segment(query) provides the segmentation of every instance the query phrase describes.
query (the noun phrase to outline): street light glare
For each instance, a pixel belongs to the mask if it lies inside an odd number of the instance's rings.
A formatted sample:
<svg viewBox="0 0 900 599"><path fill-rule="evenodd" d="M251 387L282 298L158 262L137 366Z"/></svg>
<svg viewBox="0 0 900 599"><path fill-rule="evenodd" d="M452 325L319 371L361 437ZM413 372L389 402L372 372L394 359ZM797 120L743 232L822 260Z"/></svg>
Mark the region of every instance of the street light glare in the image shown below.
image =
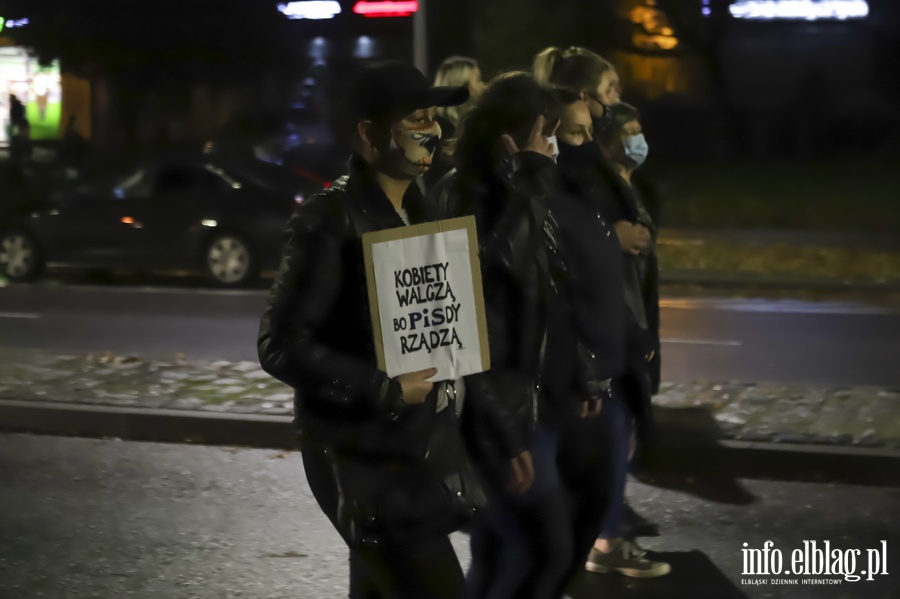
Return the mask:
<svg viewBox="0 0 900 599"><path fill-rule="evenodd" d="M868 3L864 0L740 0L730 5L729 10L733 17L745 19L762 19L766 20L783 19L816 20L825 19L841 20L863 18L869 15Z"/></svg>
<svg viewBox="0 0 900 599"><path fill-rule="evenodd" d="M319 20L330 19L341 13L341 8L340 3L336 0L309 0L305 1L296 1L278 5L278 9L291 20L304 19Z"/></svg>
<svg viewBox="0 0 900 599"><path fill-rule="evenodd" d="M353 12L368 17L395 17L410 16L419 10L418 0L385 1L376 1L360 0L354 5Z"/></svg>

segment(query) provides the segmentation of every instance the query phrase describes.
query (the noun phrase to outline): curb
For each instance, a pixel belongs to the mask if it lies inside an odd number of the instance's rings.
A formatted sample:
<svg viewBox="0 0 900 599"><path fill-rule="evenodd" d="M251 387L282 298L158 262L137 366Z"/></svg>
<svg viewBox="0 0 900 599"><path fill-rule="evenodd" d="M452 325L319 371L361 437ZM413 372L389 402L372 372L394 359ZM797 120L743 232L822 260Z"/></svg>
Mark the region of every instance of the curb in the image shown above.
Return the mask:
<svg viewBox="0 0 900 599"><path fill-rule="evenodd" d="M900 488L900 479L895 475L900 468L900 450L885 448L870 448L860 447L719 440L710 442L688 443L678 441L661 444L661 450L646 456L636 464L636 471L645 470L653 479L653 473L683 474L690 475L698 470L717 479L767 479L814 483L829 482L842 484Z"/></svg>
<svg viewBox="0 0 900 599"><path fill-rule="evenodd" d="M287 450L296 450L296 440L291 416L220 413L179 410L84 405L0 399L0 431L46 435L119 439L133 441L237 446ZM851 484L900 485L891 483L900 467L900 449L755 442L717 439L701 434L691 426L663 419L659 437L661 449L650 453L641 463L649 469L676 472L699 467L737 478L768 478L817 481L824 479Z"/></svg>
<svg viewBox="0 0 900 599"><path fill-rule="evenodd" d="M114 438L132 441L242 446L282 449L296 449L296 441L290 416L242 414L86 405L14 400L0 400L0 431L60 436Z"/></svg>
<svg viewBox="0 0 900 599"><path fill-rule="evenodd" d="M900 282L890 282L880 283L869 280L846 280L811 277L807 278L799 277L757 276L737 274L728 272L684 271L664 271L660 271L660 284L691 284L712 287L753 287L808 288L826 290L847 290L881 292L900 292Z"/></svg>

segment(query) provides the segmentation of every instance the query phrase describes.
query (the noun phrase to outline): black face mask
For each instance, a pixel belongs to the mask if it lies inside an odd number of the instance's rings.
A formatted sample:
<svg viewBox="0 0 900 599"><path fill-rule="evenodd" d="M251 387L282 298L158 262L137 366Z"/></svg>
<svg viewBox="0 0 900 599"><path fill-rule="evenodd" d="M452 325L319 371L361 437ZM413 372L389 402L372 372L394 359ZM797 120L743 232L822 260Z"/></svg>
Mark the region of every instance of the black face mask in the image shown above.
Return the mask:
<svg viewBox="0 0 900 599"><path fill-rule="evenodd" d="M596 141L590 141L577 146L567 144L560 141L558 145L560 153L558 161L561 167L581 168L580 167L595 165L603 160L602 150Z"/></svg>
<svg viewBox="0 0 900 599"><path fill-rule="evenodd" d="M614 125L614 121L611 108L610 107L604 106L604 114L600 117L592 117L594 136L595 138L602 138L603 133L608 133Z"/></svg>

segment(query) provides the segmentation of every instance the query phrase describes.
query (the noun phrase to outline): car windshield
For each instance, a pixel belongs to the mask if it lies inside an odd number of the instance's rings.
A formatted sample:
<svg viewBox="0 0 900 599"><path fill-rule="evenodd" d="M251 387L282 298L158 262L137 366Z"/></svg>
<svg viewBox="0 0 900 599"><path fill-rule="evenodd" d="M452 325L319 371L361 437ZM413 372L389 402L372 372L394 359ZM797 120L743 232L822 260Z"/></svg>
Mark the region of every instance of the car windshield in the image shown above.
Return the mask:
<svg viewBox="0 0 900 599"><path fill-rule="evenodd" d="M143 179L145 173L143 169L132 166L127 168L123 167L97 170L74 181L75 189L80 195L101 196L115 195L119 197L126 191L131 189Z"/></svg>
<svg viewBox="0 0 900 599"><path fill-rule="evenodd" d="M309 183L299 176L289 170L277 165L261 161L241 160L224 164L225 172L234 178L275 193L297 194L303 192L309 187Z"/></svg>
<svg viewBox="0 0 900 599"><path fill-rule="evenodd" d="M142 184L145 180L146 171L142 168L133 170L124 176L120 176L114 180L112 187L112 192L115 197L119 198L123 198L134 193Z"/></svg>

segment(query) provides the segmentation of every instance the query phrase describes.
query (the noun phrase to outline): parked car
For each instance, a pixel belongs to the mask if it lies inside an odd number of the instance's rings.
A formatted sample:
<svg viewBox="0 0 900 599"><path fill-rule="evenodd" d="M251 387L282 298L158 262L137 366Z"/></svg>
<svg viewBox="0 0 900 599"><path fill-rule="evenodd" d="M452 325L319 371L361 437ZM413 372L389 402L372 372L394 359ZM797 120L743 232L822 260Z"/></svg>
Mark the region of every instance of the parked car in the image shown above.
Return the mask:
<svg viewBox="0 0 900 599"><path fill-rule="evenodd" d="M66 183L42 201L6 213L0 222L0 272L13 281L35 280L47 266L61 265L97 269L124 269L140 271L186 270L202 272L222 286L241 286L250 283L263 272L277 268L280 257L283 226L298 202L321 187L279 166L245 158L213 156L198 152L151 156L104 169Z"/></svg>
<svg viewBox="0 0 900 599"><path fill-rule="evenodd" d="M207 151L211 152L232 153L243 150L259 160L283 166L309 182L320 187L325 186L347 172L347 164L351 149L336 142L324 124L320 123L316 127L292 128L282 133L252 144L247 148L247 143L231 145L223 142L210 141L207 145Z"/></svg>

